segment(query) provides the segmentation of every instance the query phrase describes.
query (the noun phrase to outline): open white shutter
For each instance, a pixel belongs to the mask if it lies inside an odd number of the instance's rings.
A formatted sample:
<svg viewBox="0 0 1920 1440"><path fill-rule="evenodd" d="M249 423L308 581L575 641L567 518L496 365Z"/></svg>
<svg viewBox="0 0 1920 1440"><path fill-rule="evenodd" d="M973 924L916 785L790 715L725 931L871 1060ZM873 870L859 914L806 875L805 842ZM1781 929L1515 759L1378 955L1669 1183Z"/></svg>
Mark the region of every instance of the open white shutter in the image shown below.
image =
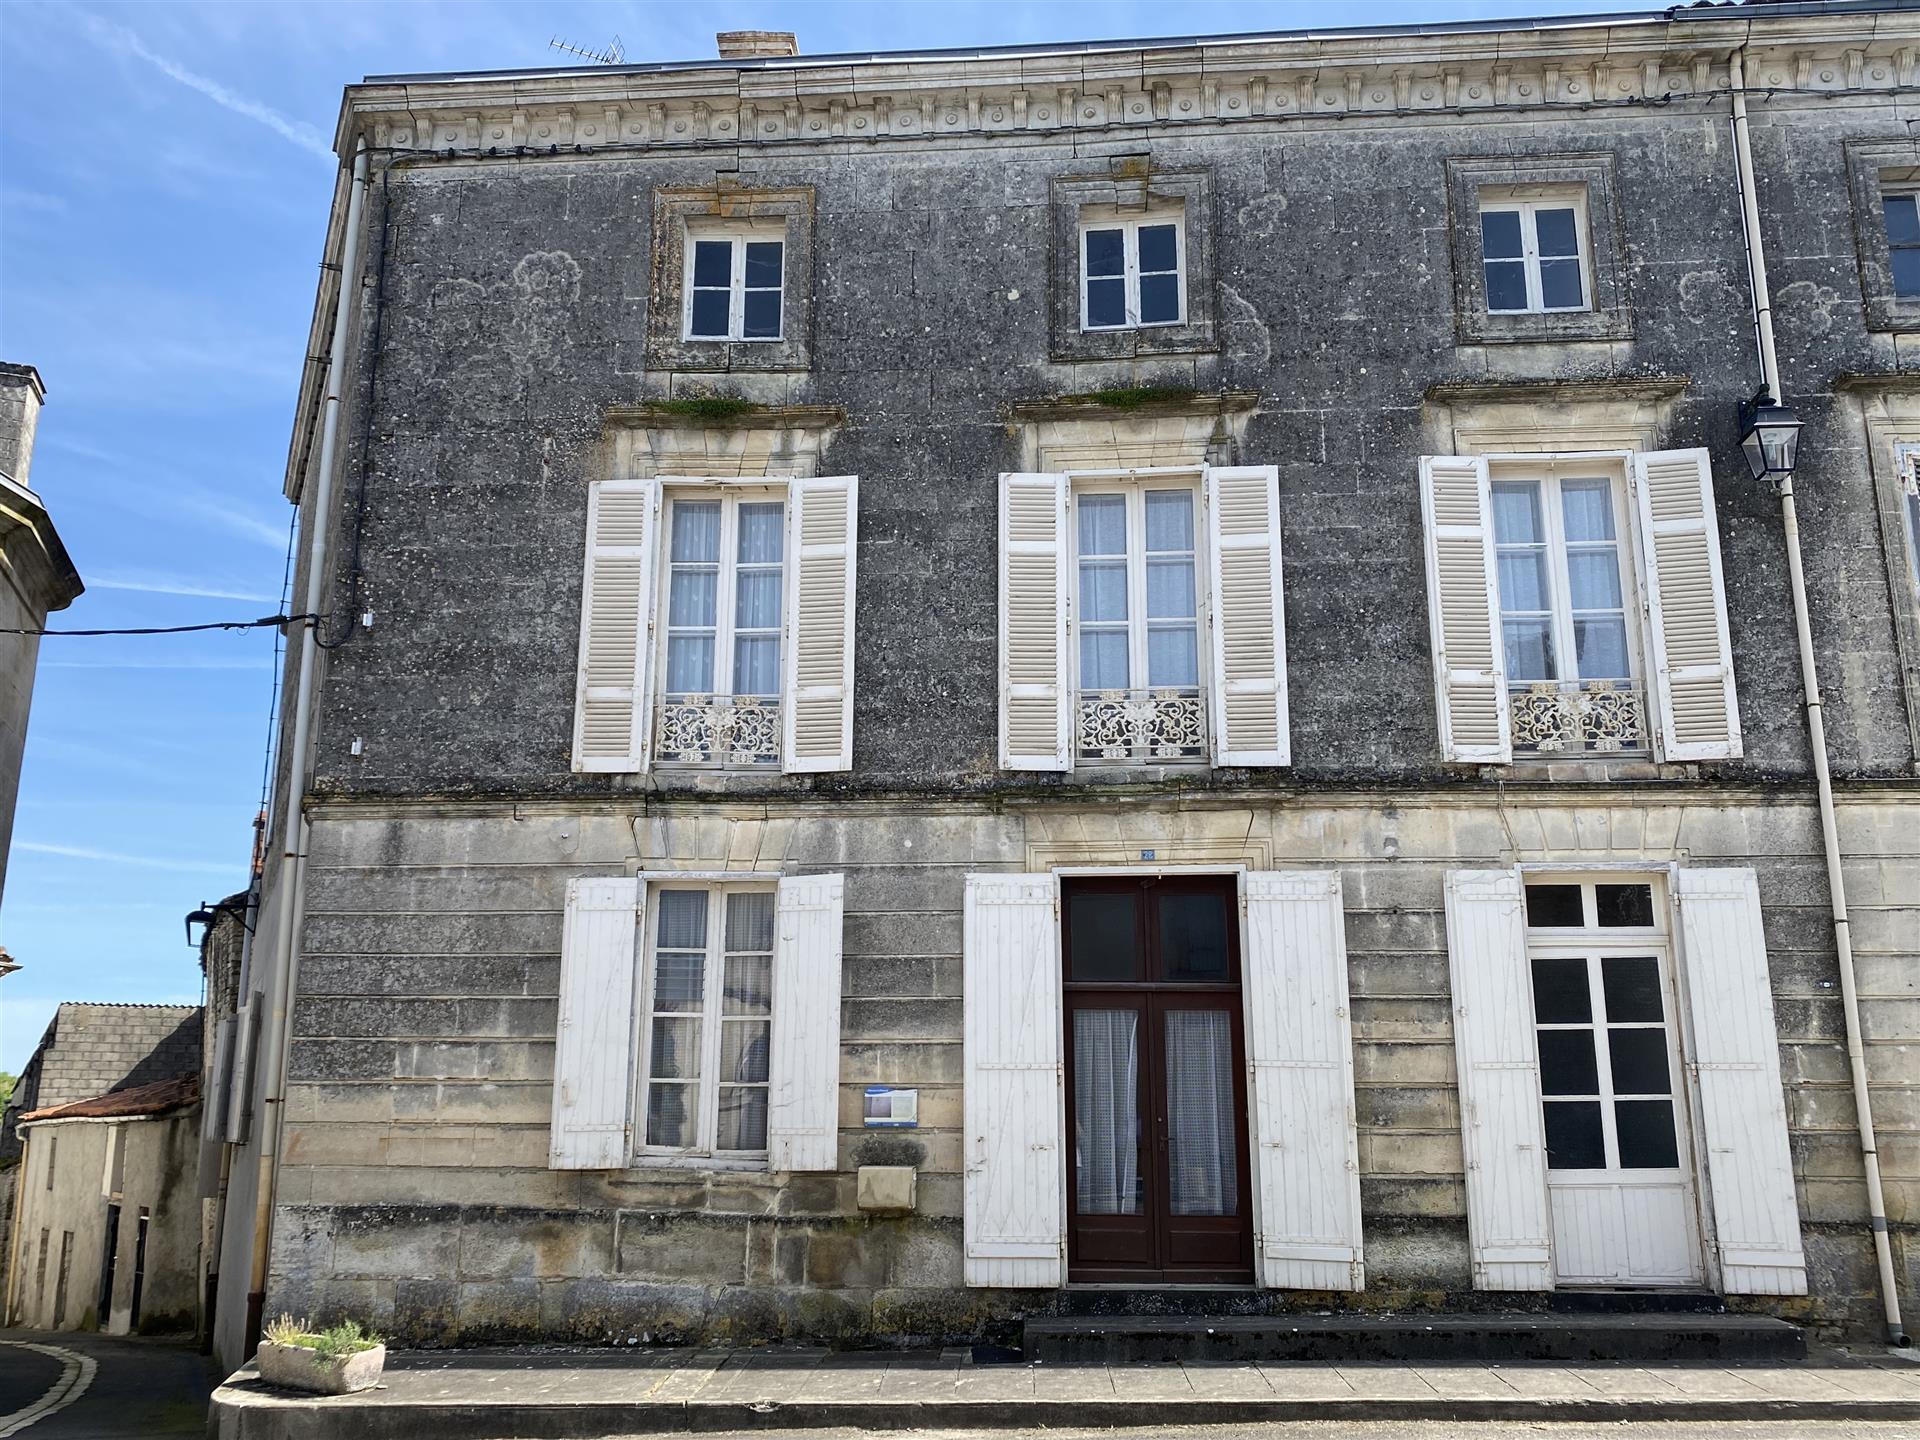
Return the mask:
<svg viewBox="0 0 1920 1440"><path fill-rule="evenodd" d="M1482 457L1423 456L1420 463L1431 634L1442 758L1449 761L1506 763L1512 760L1511 737L1487 463Z"/></svg>
<svg viewBox="0 0 1920 1440"><path fill-rule="evenodd" d="M1072 768L1066 601L1068 577L1067 478L1062 474L1009 473L1001 476L999 580L1000 767L1012 770L1064 771Z"/></svg>
<svg viewBox="0 0 1920 1440"><path fill-rule="evenodd" d="M568 882L562 944L549 1163L553 1169L615 1169L628 1164L636 953L643 899L642 883L635 877L578 878Z"/></svg>
<svg viewBox="0 0 1920 1440"><path fill-rule="evenodd" d="M1245 909L1244 995L1256 1180L1259 1198L1259 1261L1261 1282L1267 1287L1359 1291L1365 1284L1342 891L1337 871L1248 872L1241 883Z"/></svg>
<svg viewBox="0 0 1920 1440"><path fill-rule="evenodd" d="M1456 1062L1460 1095L1472 1278L1475 1288L1502 1292L1552 1289L1551 1231L1541 1099L1520 877L1513 871L1451 871L1446 881L1446 907Z"/></svg>
<svg viewBox="0 0 1920 1440"><path fill-rule="evenodd" d="M224 1140L231 1073L232 1053L237 1016L229 1015L220 1020L217 1027L213 1055L203 1099L201 1138L205 1143L220 1143Z"/></svg>
<svg viewBox="0 0 1920 1440"><path fill-rule="evenodd" d="M265 1005L265 993L256 991L238 1007L234 1019L234 1036L231 1075L226 1106L224 1139L231 1144L244 1144L249 1140L255 1090L253 1082L261 1013Z"/></svg>
<svg viewBox="0 0 1920 1440"><path fill-rule="evenodd" d="M1211 581L1212 763L1224 766L1284 766L1290 764L1280 517L1276 467L1208 467L1206 479Z"/></svg>
<svg viewBox="0 0 1920 1440"><path fill-rule="evenodd" d="M1652 652L1650 687L1658 720L1664 760L1738 758L1742 749L1709 454L1704 448L1639 454L1634 460L1634 496Z"/></svg>
<svg viewBox="0 0 1920 1440"><path fill-rule="evenodd" d="M1681 966L1691 1021L1691 1069L1695 1073L1715 1234L1721 1262L1721 1289L1732 1294L1805 1295L1807 1286L1768 965L1755 873L1751 868L1679 869L1674 872L1681 944Z"/></svg>
<svg viewBox="0 0 1920 1440"><path fill-rule="evenodd" d="M838 1166L843 875L827 874L782 878L777 887L769 1073L768 1164L775 1171L832 1171Z"/></svg>
<svg viewBox="0 0 1920 1440"><path fill-rule="evenodd" d="M858 477L796 478L790 483L790 537L787 592L788 635L783 726L785 772L850 771L853 692L855 584Z"/></svg>
<svg viewBox="0 0 1920 1440"><path fill-rule="evenodd" d="M647 770L647 659L650 652L653 558L656 547L658 488L653 480L605 480L591 483L588 490L587 536L573 747L574 771L632 773Z"/></svg>
<svg viewBox="0 0 1920 1440"><path fill-rule="evenodd" d="M966 1285L988 1287L1057 1287L1064 1282L1063 1183L1062 1006L1057 885L1052 874L968 874L964 929L964 1276Z"/></svg>

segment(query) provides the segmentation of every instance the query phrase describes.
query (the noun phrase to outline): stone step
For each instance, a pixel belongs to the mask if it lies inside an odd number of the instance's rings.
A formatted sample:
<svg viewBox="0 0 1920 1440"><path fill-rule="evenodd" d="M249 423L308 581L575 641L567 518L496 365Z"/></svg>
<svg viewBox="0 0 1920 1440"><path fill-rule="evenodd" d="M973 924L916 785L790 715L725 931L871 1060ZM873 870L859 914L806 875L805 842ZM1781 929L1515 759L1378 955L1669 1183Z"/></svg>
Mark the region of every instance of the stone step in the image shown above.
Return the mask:
<svg viewBox="0 0 1920 1440"><path fill-rule="evenodd" d="M1356 1316L1352 1315L1214 1316L1138 1314L1037 1318L1025 1322L1022 1348L1027 1361L1102 1363L1253 1360L1334 1362L1485 1361L1678 1361L1722 1363L1805 1359L1807 1341L1800 1327L1769 1317L1663 1311L1619 1314L1498 1313L1455 1315Z"/></svg>

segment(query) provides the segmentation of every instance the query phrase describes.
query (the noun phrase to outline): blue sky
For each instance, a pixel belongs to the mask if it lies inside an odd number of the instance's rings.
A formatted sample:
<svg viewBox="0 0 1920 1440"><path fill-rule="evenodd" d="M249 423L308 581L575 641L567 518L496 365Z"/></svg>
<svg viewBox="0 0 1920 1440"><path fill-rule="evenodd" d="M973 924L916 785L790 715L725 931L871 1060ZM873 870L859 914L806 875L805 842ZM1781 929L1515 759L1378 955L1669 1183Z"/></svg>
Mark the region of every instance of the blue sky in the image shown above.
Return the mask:
<svg viewBox="0 0 1920 1440"><path fill-rule="evenodd" d="M1616 3L1256 3L1252 0L750 0L686 3L407 3L41 3L0 0L0 359L38 365L49 390L31 474L89 588L54 624L81 627L168 625L273 614L279 606L288 516L279 488L335 165L328 151L342 85L369 74L553 64L552 36L597 49L618 35L632 61L711 56L716 29L793 29L809 53L1641 9ZM164 637L44 640L0 929L0 940L26 968L0 983L0 1069L18 1071L60 1000L195 1002L201 991L196 959L184 942L183 914L242 886L260 788L272 677L272 631Z"/></svg>

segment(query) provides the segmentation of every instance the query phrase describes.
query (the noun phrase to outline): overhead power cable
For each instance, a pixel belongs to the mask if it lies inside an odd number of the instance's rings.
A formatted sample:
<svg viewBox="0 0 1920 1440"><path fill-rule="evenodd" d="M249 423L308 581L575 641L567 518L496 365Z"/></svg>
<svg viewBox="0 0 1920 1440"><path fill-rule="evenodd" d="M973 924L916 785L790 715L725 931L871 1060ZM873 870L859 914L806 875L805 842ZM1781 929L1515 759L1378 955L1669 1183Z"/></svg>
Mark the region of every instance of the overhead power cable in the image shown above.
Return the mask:
<svg viewBox="0 0 1920 1440"><path fill-rule="evenodd" d="M169 627L111 628L93 629L41 629L0 627L0 634L82 637L163 635L220 630L239 630L268 627L278 627L291 623L316 623L326 617L318 614L281 614L252 620L215 622Z"/></svg>

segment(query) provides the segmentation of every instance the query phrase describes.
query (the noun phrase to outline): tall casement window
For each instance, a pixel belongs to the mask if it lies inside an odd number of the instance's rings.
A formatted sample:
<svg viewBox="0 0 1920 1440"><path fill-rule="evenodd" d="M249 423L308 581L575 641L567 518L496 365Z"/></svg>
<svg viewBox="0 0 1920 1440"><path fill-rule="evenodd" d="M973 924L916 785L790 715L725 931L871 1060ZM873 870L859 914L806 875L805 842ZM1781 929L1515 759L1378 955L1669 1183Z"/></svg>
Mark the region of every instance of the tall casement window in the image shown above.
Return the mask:
<svg viewBox="0 0 1920 1440"><path fill-rule="evenodd" d="M1424 457L1421 470L1436 697L1443 757L1449 761L1508 762L1521 754L1540 759L1646 753L1663 760L1727 759L1742 752L1709 460L1704 450L1666 452Z"/></svg>
<svg viewBox="0 0 1920 1440"><path fill-rule="evenodd" d="M1920 594L1920 442L1898 447L1898 477L1909 564L1909 577L1917 594Z"/></svg>
<svg viewBox="0 0 1920 1440"><path fill-rule="evenodd" d="M692 340L758 341L775 342L782 338L782 323L785 247L780 226L767 230L712 231L690 227L687 233L684 338Z"/></svg>
<svg viewBox="0 0 1920 1440"><path fill-rule="evenodd" d="M1179 212L1165 212L1142 218L1087 220L1081 226L1082 292L1082 329L1106 330L1179 325L1186 314L1183 221Z"/></svg>
<svg viewBox="0 0 1920 1440"><path fill-rule="evenodd" d="M1549 198L1499 198L1483 190L1480 215L1486 303L1490 314L1579 312L1591 308L1584 202L1577 194L1548 192Z"/></svg>
<svg viewBox="0 0 1920 1440"><path fill-rule="evenodd" d="M1902 191L1883 194L1882 201L1893 293L1899 300L1920 299L1920 192Z"/></svg>

